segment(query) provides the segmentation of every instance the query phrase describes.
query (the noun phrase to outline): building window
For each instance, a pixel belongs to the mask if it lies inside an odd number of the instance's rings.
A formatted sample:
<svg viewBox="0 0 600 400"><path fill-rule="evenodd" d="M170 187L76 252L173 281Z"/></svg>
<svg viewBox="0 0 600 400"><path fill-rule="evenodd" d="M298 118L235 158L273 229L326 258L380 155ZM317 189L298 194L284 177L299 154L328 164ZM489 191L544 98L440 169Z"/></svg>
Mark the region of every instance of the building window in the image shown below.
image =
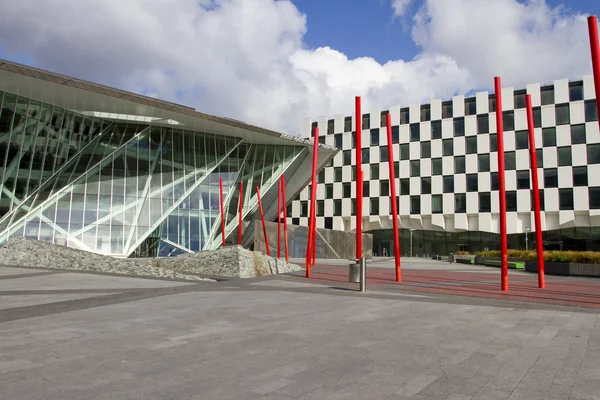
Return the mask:
<svg viewBox="0 0 600 400"><path fill-rule="evenodd" d="M506 211L509 212L516 212L517 210L517 192L515 191L507 191L506 194Z"/></svg>
<svg viewBox="0 0 600 400"><path fill-rule="evenodd" d="M317 183L324 183L325 174L325 170L323 168L317 175Z"/></svg>
<svg viewBox="0 0 600 400"><path fill-rule="evenodd" d="M454 159L454 173L457 174L461 173L465 173L465 156L455 156Z"/></svg>
<svg viewBox="0 0 600 400"><path fill-rule="evenodd" d="M447 101L442 103L442 118L444 119L453 117L453 106L452 101Z"/></svg>
<svg viewBox="0 0 600 400"><path fill-rule="evenodd" d="M413 141L419 141L420 139L420 124L418 123L413 123L415 124L410 124L410 140Z"/></svg>
<svg viewBox="0 0 600 400"><path fill-rule="evenodd" d="M454 176L452 175L450 176L443 176L443 192L446 193L454 193Z"/></svg>
<svg viewBox="0 0 600 400"><path fill-rule="evenodd" d="M341 216L342 214L342 200L340 199L335 199L334 202L334 216Z"/></svg>
<svg viewBox="0 0 600 400"><path fill-rule="evenodd" d="M441 139L442 137L442 125L441 120L436 120L438 121L432 121L431 126L431 131L432 139Z"/></svg>
<svg viewBox="0 0 600 400"><path fill-rule="evenodd" d="M370 114L364 114L362 117L362 124L361 128L364 130L370 129Z"/></svg>
<svg viewBox="0 0 600 400"><path fill-rule="evenodd" d="M420 176L420 160L411 160L410 163L410 176L412 177L416 177Z"/></svg>
<svg viewBox="0 0 600 400"><path fill-rule="evenodd" d="M582 166L580 167L574 167L573 170L573 186L575 187L586 186L588 185L588 179L587 166Z"/></svg>
<svg viewBox="0 0 600 400"><path fill-rule="evenodd" d="M490 133L489 132L489 114L482 114L477 116L477 122L478 134Z"/></svg>
<svg viewBox="0 0 600 400"><path fill-rule="evenodd" d="M427 141L428 142L421 142L421 158L431 158L431 142Z"/></svg>
<svg viewBox="0 0 600 400"><path fill-rule="evenodd" d="M389 196L390 192L390 181L388 180L380 180L380 186L379 195L382 196Z"/></svg>
<svg viewBox="0 0 600 400"><path fill-rule="evenodd" d="M433 195L432 198L432 213L435 214L439 214L443 213L443 200L442 195Z"/></svg>
<svg viewBox="0 0 600 400"><path fill-rule="evenodd" d="M460 194L455 194L455 213L466 213L466 194L462 193Z"/></svg>
<svg viewBox="0 0 600 400"><path fill-rule="evenodd" d="M489 137L489 142L490 152L497 152L498 141L497 138L497 134L490 134Z"/></svg>
<svg viewBox="0 0 600 400"><path fill-rule="evenodd" d="M496 112L496 106L495 95L489 95L488 102L489 110L490 114L492 112Z"/></svg>
<svg viewBox="0 0 600 400"><path fill-rule="evenodd" d="M352 155L351 150L344 150L343 153L343 165L351 165L352 163Z"/></svg>
<svg viewBox="0 0 600 400"><path fill-rule="evenodd" d="M331 217L325 217L324 220L324 228L327 229L333 229L333 218Z"/></svg>
<svg viewBox="0 0 600 400"><path fill-rule="evenodd" d="M567 188L565 189L559 189L559 209L562 210L573 210L574 208L573 188Z"/></svg>
<svg viewBox="0 0 600 400"><path fill-rule="evenodd" d="M355 216L356 214L356 199L351 199L351 216Z"/></svg>
<svg viewBox="0 0 600 400"><path fill-rule="evenodd" d="M442 175L442 158L435 158L433 159L432 160L432 174L433 176L438 175Z"/></svg>
<svg viewBox="0 0 600 400"><path fill-rule="evenodd" d="M587 147L587 163L590 164L600 164L600 144L588 144Z"/></svg>
<svg viewBox="0 0 600 400"><path fill-rule="evenodd" d="M443 156L452 156L453 154L453 139L449 138L450 139L443 139L443 143L442 141L443 147Z"/></svg>
<svg viewBox="0 0 600 400"><path fill-rule="evenodd" d="M399 142L399 126L392 126L392 140L393 144L398 144Z"/></svg>
<svg viewBox="0 0 600 400"><path fill-rule="evenodd" d="M404 109L400 109L400 124L403 125L408 124L409 122L409 109L407 108L402 108Z"/></svg>
<svg viewBox="0 0 600 400"><path fill-rule="evenodd" d="M589 190L589 203L590 209L600 209L600 187L590 187Z"/></svg>
<svg viewBox="0 0 600 400"><path fill-rule="evenodd" d="M499 179L498 172L493 172L490 174L491 186L491 190L494 191L498 191L499 189Z"/></svg>
<svg viewBox="0 0 600 400"><path fill-rule="evenodd" d="M455 137L464 136L465 134L465 124L464 117L459 117L461 118L455 118L453 122L454 122L454 135Z"/></svg>
<svg viewBox="0 0 600 400"><path fill-rule="evenodd" d="M466 175L466 188L467 192L477 192L478 190L478 175L476 174L470 174Z"/></svg>
<svg viewBox="0 0 600 400"><path fill-rule="evenodd" d="M543 149L538 148L537 150L536 148L536 155L537 167L539 168L543 168Z"/></svg>
<svg viewBox="0 0 600 400"><path fill-rule="evenodd" d="M581 144L586 143L586 125L584 124L579 124L577 125L571 125L571 144Z"/></svg>
<svg viewBox="0 0 600 400"><path fill-rule="evenodd" d="M327 121L329 122L328 123L327 134L334 134L334 120L332 119Z"/></svg>
<svg viewBox="0 0 600 400"><path fill-rule="evenodd" d="M341 134L335 134L334 137L334 144L336 148L342 149L343 145L343 135Z"/></svg>
<svg viewBox="0 0 600 400"><path fill-rule="evenodd" d="M545 203L544 190L542 189L543 190L539 190L540 210L540 211L544 211L545 209ZM534 193L535 192L531 191L530 199L531 207L531 211L535 211L535 201L533 195Z"/></svg>
<svg viewBox="0 0 600 400"><path fill-rule="evenodd" d="M363 181L363 197L369 197L370 195L370 181Z"/></svg>
<svg viewBox="0 0 600 400"><path fill-rule="evenodd" d="M465 115L474 115L477 113L476 110L476 99L477 98L474 97L470 98L466 98L465 101Z"/></svg>
<svg viewBox="0 0 600 400"><path fill-rule="evenodd" d="M331 199L334 197L333 194L333 184L327 184L325 185L326 197L327 199Z"/></svg>
<svg viewBox="0 0 600 400"><path fill-rule="evenodd" d="M400 145L400 160L409 160L410 158L410 150L408 142Z"/></svg>
<svg viewBox="0 0 600 400"><path fill-rule="evenodd" d="M534 107L532 111L533 111L534 128L541 128L542 124L541 123L541 107Z"/></svg>
<svg viewBox="0 0 600 400"><path fill-rule="evenodd" d="M325 144L326 140L326 137L324 136L319 136L318 138L318 142L321 144Z"/></svg>
<svg viewBox="0 0 600 400"><path fill-rule="evenodd" d="M431 178L429 177L423 177L425 178L421 178L421 194L431 194Z"/></svg>
<svg viewBox="0 0 600 400"><path fill-rule="evenodd" d="M560 147L557 149L558 155L558 166L572 166L571 146L563 146L565 147Z"/></svg>
<svg viewBox="0 0 600 400"><path fill-rule="evenodd" d="M552 127L550 128L543 128L542 131L542 143L543 147L552 147L556 146L556 128Z"/></svg>
<svg viewBox="0 0 600 400"><path fill-rule="evenodd" d="M570 122L570 118L569 103L565 103L567 104L563 104L557 105L555 106L556 120L556 125L562 125L569 124Z"/></svg>
<svg viewBox="0 0 600 400"><path fill-rule="evenodd" d="M399 177L399 161L395 161L394 164L394 173L396 178Z"/></svg>
<svg viewBox="0 0 600 400"><path fill-rule="evenodd" d="M334 167L334 182L341 182L343 181L342 176L342 167Z"/></svg>
<svg viewBox="0 0 600 400"><path fill-rule="evenodd" d="M311 137L314 137L316 132L316 130L318 127L318 122L316 121L311 123Z"/></svg>
<svg viewBox="0 0 600 400"><path fill-rule="evenodd" d="M344 122L344 132L351 132L352 130L352 117L345 117Z"/></svg>
<svg viewBox="0 0 600 400"><path fill-rule="evenodd" d="M526 108L526 91L524 90L514 91L514 105L515 109L519 109Z"/></svg>
<svg viewBox="0 0 600 400"><path fill-rule="evenodd" d="M347 182L346 182L344 183L343 184L343 197L346 198L351 198L351 183Z"/></svg>
<svg viewBox="0 0 600 400"><path fill-rule="evenodd" d="M506 111L504 112L503 113L503 125L504 131L513 131L514 129L514 111Z"/></svg>
<svg viewBox="0 0 600 400"><path fill-rule="evenodd" d="M476 154L478 145L476 136L470 136L466 138L466 154Z"/></svg>
<svg viewBox="0 0 600 400"><path fill-rule="evenodd" d="M351 169L351 179L352 181L356 181L356 166L352 166Z"/></svg>
<svg viewBox="0 0 600 400"><path fill-rule="evenodd" d="M528 149L528 131L518 131L515 133L516 147L517 150L522 149Z"/></svg>
<svg viewBox="0 0 600 400"><path fill-rule="evenodd" d="M380 121L380 127L387 127L387 116L389 113L389 111L383 111L381 112Z"/></svg>
<svg viewBox="0 0 600 400"><path fill-rule="evenodd" d="M554 87L552 86L541 87L541 105L547 105L554 104Z"/></svg>
<svg viewBox="0 0 600 400"><path fill-rule="evenodd" d="M514 151L510 152L505 152L505 170L516 170L516 155Z"/></svg>
<svg viewBox="0 0 600 400"><path fill-rule="evenodd" d="M478 171L481 172L489 172L490 170L490 158L489 154L479 154L478 157Z"/></svg>
<svg viewBox="0 0 600 400"><path fill-rule="evenodd" d="M378 146L379 144L379 136L380 132L379 128L375 129L371 129L370 132L370 145L373 146Z"/></svg>
<svg viewBox="0 0 600 400"><path fill-rule="evenodd" d="M588 122L594 121L598 121L598 113L597 109L596 102L595 100L586 100L584 104L585 104L585 121Z"/></svg>
<svg viewBox="0 0 600 400"><path fill-rule="evenodd" d="M520 171L517 171L517 189L530 189L530 187L529 170L524 170Z"/></svg>
<svg viewBox="0 0 600 400"><path fill-rule="evenodd" d="M410 199L411 210L411 214L419 214L421 213L420 202L420 196L411 196Z"/></svg>
<svg viewBox="0 0 600 400"><path fill-rule="evenodd" d="M356 132L353 131L351 134L351 148L354 149L356 148ZM361 144L362 146L362 143Z"/></svg>
<svg viewBox="0 0 600 400"><path fill-rule="evenodd" d="M484 193L479 193L479 212L491 212L491 195L488 191Z"/></svg>
<svg viewBox="0 0 600 400"><path fill-rule="evenodd" d="M307 217L308 215L308 202L306 201L304 201L300 203L301 209L300 216L303 217Z"/></svg>
<svg viewBox="0 0 600 400"><path fill-rule="evenodd" d="M547 188L557 188L558 186L558 173L556 168L551 168L553 169L544 169L544 187Z"/></svg>
<svg viewBox="0 0 600 400"><path fill-rule="evenodd" d="M380 162L387 162L389 158L388 157L388 146L380 146Z"/></svg>
<svg viewBox="0 0 600 400"><path fill-rule="evenodd" d="M583 90L583 84L582 80L577 82L571 82L569 85L569 92L570 102L577 101L581 101L584 99Z"/></svg>
<svg viewBox="0 0 600 400"><path fill-rule="evenodd" d="M375 180L379 179L380 174L379 165L380 164L371 164L370 167L370 178L371 180Z"/></svg>
<svg viewBox="0 0 600 400"><path fill-rule="evenodd" d="M409 195L410 193L410 181L408 178L404 178L399 180L400 186L400 195Z"/></svg>
<svg viewBox="0 0 600 400"><path fill-rule="evenodd" d="M430 105L422 105L421 108L421 122L430 121L431 117L430 110Z"/></svg>
<svg viewBox="0 0 600 400"><path fill-rule="evenodd" d="M370 148L362 148L362 164L369 164L370 162Z"/></svg>
<svg viewBox="0 0 600 400"><path fill-rule="evenodd" d="M375 198L371 198L370 201L370 215L379 215L379 197Z"/></svg>

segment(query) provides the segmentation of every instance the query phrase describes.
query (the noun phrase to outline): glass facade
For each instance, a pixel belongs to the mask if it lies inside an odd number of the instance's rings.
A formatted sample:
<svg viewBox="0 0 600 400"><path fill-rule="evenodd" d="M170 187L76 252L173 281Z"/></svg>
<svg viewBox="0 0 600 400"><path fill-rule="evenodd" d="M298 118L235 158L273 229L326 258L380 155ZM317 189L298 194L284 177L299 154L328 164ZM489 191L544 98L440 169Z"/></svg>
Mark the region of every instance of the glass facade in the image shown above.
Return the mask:
<svg viewBox="0 0 600 400"><path fill-rule="evenodd" d="M0 245L13 236L28 237L93 252L121 257L136 256L152 257L214 249L221 244L220 230L219 181L223 182L226 235L237 232L240 196L239 183L243 183L242 216L246 225L255 211L257 203L256 187L261 188L261 195L273 186L304 148L298 145L261 145L246 143L243 139L204 132L185 130L169 124L159 125L149 124L141 117L139 122L95 118L0 91L0 190Z"/></svg>

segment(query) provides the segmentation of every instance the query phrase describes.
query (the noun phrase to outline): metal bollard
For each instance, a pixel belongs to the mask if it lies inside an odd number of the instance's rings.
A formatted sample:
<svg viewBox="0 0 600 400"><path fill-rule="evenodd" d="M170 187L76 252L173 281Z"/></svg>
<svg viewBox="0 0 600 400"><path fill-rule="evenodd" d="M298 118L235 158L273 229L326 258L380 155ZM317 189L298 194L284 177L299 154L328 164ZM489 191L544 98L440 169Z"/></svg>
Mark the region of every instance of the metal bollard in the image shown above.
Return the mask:
<svg viewBox="0 0 600 400"><path fill-rule="evenodd" d="M366 259L367 258L363 257L359 260L360 270L360 291L362 292L366 292Z"/></svg>

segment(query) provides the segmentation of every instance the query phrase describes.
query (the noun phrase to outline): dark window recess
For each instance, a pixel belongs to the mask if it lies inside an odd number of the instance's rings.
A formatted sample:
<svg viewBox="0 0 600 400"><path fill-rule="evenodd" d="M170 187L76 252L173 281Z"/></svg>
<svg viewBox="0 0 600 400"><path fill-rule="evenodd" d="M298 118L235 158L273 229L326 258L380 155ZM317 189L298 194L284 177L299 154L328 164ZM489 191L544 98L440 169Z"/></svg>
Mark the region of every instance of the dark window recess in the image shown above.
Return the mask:
<svg viewBox="0 0 600 400"><path fill-rule="evenodd" d="M507 191L506 194L506 208L507 212L516 212L517 210L517 192L515 191Z"/></svg>
<svg viewBox="0 0 600 400"><path fill-rule="evenodd" d="M550 128L543 128L542 131L542 146L545 147L552 147L556 146L556 128L552 127Z"/></svg>
<svg viewBox="0 0 600 400"><path fill-rule="evenodd" d="M351 216L355 216L356 214L356 199L352 199L351 202Z"/></svg>
<svg viewBox="0 0 600 400"><path fill-rule="evenodd" d="M300 216L303 217L307 217L308 215L308 203L307 201L303 201L300 203L301 209Z"/></svg>
<svg viewBox="0 0 600 400"><path fill-rule="evenodd" d="M363 184L363 198L365 197L369 197L370 195L370 181L364 181Z"/></svg>
<svg viewBox="0 0 600 400"><path fill-rule="evenodd" d="M583 86L583 81L579 81L575 82L570 82L569 87L569 92L570 102L577 101L581 101L584 99Z"/></svg>
<svg viewBox="0 0 600 400"><path fill-rule="evenodd" d="M422 105L421 108L421 122L430 121L431 118L430 105Z"/></svg>
<svg viewBox="0 0 600 400"><path fill-rule="evenodd" d="M573 210L574 208L574 204L573 189L571 188L566 188L564 189L559 189L559 209L562 210Z"/></svg>
<svg viewBox="0 0 600 400"><path fill-rule="evenodd" d="M351 148L354 149L356 148L356 132L353 131L351 134ZM361 144L362 146L362 143Z"/></svg>
<svg viewBox="0 0 600 400"><path fill-rule="evenodd" d="M524 130L526 131L517 131L515 134L516 148L517 150L522 149L527 149L529 148L529 144L528 131Z"/></svg>
<svg viewBox="0 0 600 400"><path fill-rule="evenodd" d="M588 144L587 147L587 163L590 164L600 164L600 144Z"/></svg>
<svg viewBox="0 0 600 400"><path fill-rule="evenodd" d="M460 118L455 118L453 122L454 124L454 135L455 137L464 136L465 134L465 122L464 117L458 117Z"/></svg>
<svg viewBox="0 0 600 400"><path fill-rule="evenodd" d="M470 136L466 138L466 154L477 154L478 142L477 136Z"/></svg>
<svg viewBox="0 0 600 400"><path fill-rule="evenodd" d="M531 110L533 111L534 127L537 128L541 128L542 124L541 123L541 107L535 107Z"/></svg>
<svg viewBox="0 0 600 400"><path fill-rule="evenodd" d="M375 180L379 179L379 164L371 164L370 167L370 178L371 180Z"/></svg>
<svg viewBox="0 0 600 400"><path fill-rule="evenodd" d="M524 90L514 91L514 107L515 109L519 109L526 108L526 91Z"/></svg>
<svg viewBox="0 0 600 400"><path fill-rule="evenodd" d="M378 146L379 144L379 136L380 132L379 128L375 128L377 129L371 129L370 132L370 145L373 146Z"/></svg>
<svg viewBox="0 0 600 400"><path fill-rule="evenodd" d="M545 210L545 203L544 190L542 189L543 190L539 190L540 210L543 211ZM534 196L533 198L534 193L535 192L531 191L530 199L531 205L531 211L535 211L535 209Z"/></svg>
<svg viewBox="0 0 600 400"><path fill-rule="evenodd" d="M334 134L334 120L332 119L330 120L328 120L327 130L327 134Z"/></svg>
<svg viewBox="0 0 600 400"><path fill-rule="evenodd" d="M318 128L318 122L314 121L316 122L312 122L311 127L311 137L314 137L315 135L316 128Z"/></svg>
<svg viewBox="0 0 600 400"><path fill-rule="evenodd" d="M325 185L326 197L328 199L332 199L333 197L333 184L327 184Z"/></svg>
<svg viewBox="0 0 600 400"><path fill-rule="evenodd" d="M590 187L589 190L589 203L590 209L600 209L600 187Z"/></svg>
<svg viewBox="0 0 600 400"><path fill-rule="evenodd" d="M465 156L455 156L454 159L454 173L457 174L461 173L465 173Z"/></svg>
<svg viewBox="0 0 600 400"><path fill-rule="evenodd" d="M380 186L379 195L382 196L389 196L390 190L390 181L388 180L380 180Z"/></svg>
<svg viewBox="0 0 600 400"><path fill-rule="evenodd" d="M343 184L343 197L346 198L351 198L351 183L347 182L346 182L344 183Z"/></svg>
<svg viewBox="0 0 600 400"><path fill-rule="evenodd" d="M400 160L409 160L410 158L410 150L408 142L400 145Z"/></svg>
<svg viewBox="0 0 600 400"><path fill-rule="evenodd" d="M499 181L498 172L493 172L490 174L491 186L491 190L494 191L498 191L499 189Z"/></svg>
<svg viewBox="0 0 600 400"><path fill-rule="evenodd" d="M318 173L317 178L317 183L324 183L325 175L325 169L323 169Z"/></svg>
<svg viewBox="0 0 600 400"><path fill-rule="evenodd" d="M476 110L476 98L472 97L473 98L466 98L465 101L465 115L469 116L470 115L476 115L477 111Z"/></svg>
<svg viewBox="0 0 600 400"><path fill-rule="evenodd" d="M354 164L351 168L351 179L352 181L356 181L356 167Z"/></svg>
<svg viewBox="0 0 600 400"><path fill-rule="evenodd" d="M343 135L341 134L335 134L334 137L334 144L336 148L342 149L343 145Z"/></svg>
<svg viewBox="0 0 600 400"><path fill-rule="evenodd" d="M530 189L530 181L529 177L530 175L529 170L524 170L520 171L517 171L517 189Z"/></svg>
<svg viewBox="0 0 600 400"><path fill-rule="evenodd" d="M410 141L419 141L420 139L420 124L418 123L413 123L415 124L410 124Z"/></svg>
<svg viewBox="0 0 600 400"><path fill-rule="evenodd" d="M334 216L341 216L342 214L342 200L340 199L335 199L334 202Z"/></svg>
<svg viewBox="0 0 600 400"><path fill-rule="evenodd" d="M442 175L442 159L440 158L434 158L436 159L432 159L432 174L433 176L438 175Z"/></svg>
<svg viewBox="0 0 600 400"><path fill-rule="evenodd" d="M387 162L388 160L388 146L380 146L380 162Z"/></svg>
<svg viewBox="0 0 600 400"><path fill-rule="evenodd" d="M479 193L479 212L491 212L491 193L487 192L483 192L485 193Z"/></svg>
<svg viewBox="0 0 600 400"><path fill-rule="evenodd" d="M552 86L541 87L541 105L547 105L554 104L554 87Z"/></svg>
<svg viewBox="0 0 600 400"><path fill-rule="evenodd" d="M383 111L381 112L380 121L380 127L387 127L387 116L389 113L389 111Z"/></svg>
<svg viewBox="0 0 600 400"><path fill-rule="evenodd" d="M375 198L371 198L370 201L370 215L379 215L379 197Z"/></svg>
<svg viewBox="0 0 600 400"><path fill-rule="evenodd" d="M316 205L316 215L319 217L323 217L324 215L324 200L317 200Z"/></svg>
<svg viewBox="0 0 600 400"><path fill-rule="evenodd" d="M421 142L421 158L430 158L431 156L431 142L427 141L428 142Z"/></svg>
<svg viewBox="0 0 600 400"><path fill-rule="evenodd" d="M588 185L588 179L587 166L581 166L579 167L574 167L573 170L573 186L575 187L586 186Z"/></svg>
<svg viewBox="0 0 600 400"><path fill-rule="evenodd" d="M410 199L411 210L411 214L419 214L421 213L420 200L420 196L411 196Z"/></svg>
<svg viewBox="0 0 600 400"><path fill-rule="evenodd" d="M490 170L490 155L488 154L479 154L478 157L478 171L481 172L489 172Z"/></svg>
<svg viewBox="0 0 600 400"><path fill-rule="evenodd" d="M433 195L432 198L432 213L435 214L439 214L443 213L443 199L442 195L437 194L439 195Z"/></svg>
<svg viewBox="0 0 600 400"><path fill-rule="evenodd" d="M292 218L292 225L300 225L300 218Z"/></svg>
<svg viewBox="0 0 600 400"><path fill-rule="evenodd" d="M442 137L442 125L441 120L435 120L437 121L432 121L431 126L431 131L432 139L441 139Z"/></svg>
<svg viewBox="0 0 600 400"><path fill-rule="evenodd" d="M394 164L394 175L397 179L399 176L399 161L395 161Z"/></svg>
<svg viewBox="0 0 600 400"><path fill-rule="evenodd" d="M442 103L442 118L444 119L453 117L453 106L452 101L447 101Z"/></svg>
<svg viewBox="0 0 600 400"><path fill-rule="evenodd" d="M409 122L409 109L407 108L402 108L404 109L400 109L400 124L403 125L408 124Z"/></svg>
<svg viewBox="0 0 600 400"><path fill-rule="evenodd" d="M516 170L516 155L514 151L510 152L505 152L505 170Z"/></svg>
<svg viewBox="0 0 600 400"><path fill-rule="evenodd" d="M586 143L586 125L584 124L579 124L577 125L571 125L571 144L581 144Z"/></svg>
<svg viewBox="0 0 600 400"><path fill-rule="evenodd" d="M585 104L585 121L588 122L594 121L598 121L598 113L595 100L586 100L584 104Z"/></svg>
<svg viewBox="0 0 600 400"><path fill-rule="evenodd" d="M544 187L547 188L557 188L558 186L558 171L555 167L551 169L544 169Z"/></svg>
<svg viewBox="0 0 600 400"><path fill-rule="evenodd" d="M400 186L400 195L409 195L410 193L410 181L408 178L404 178L399 180Z"/></svg>
<svg viewBox="0 0 600 400"><path fill-rule="evenodd" d="M351 150L344 150L343 153L343 165L351 165L352 163L352 154Z"/></svg>
<svg viewBox="0 0 600 400"><path fill-rule="evenodd" d="M344 132L351 132L352 130L352 118L350 117L345 117L344 122Z"/></svg>
<svg viewBox="0 0 600 400"><path fill-rule="evenodd" d="M421 178L421 194L431 194L431 178L427 177L423 177L425 178Z"/></svg>
<svg viewBox="0 0 600 400"><path fill-rule="evenodd" d="M462 193L460 194L455 194L455 213L466 213L466 194Z"/></svg>
<svg viewBox="0 0 600 400"><path fill-rule="evenodd" d="M443 156L452 156L453 154L453 139L444 139L442 143L443 145Z"/></svg>
<svg viewBox="0 0 600 400"><path fill-rule="evenodd" d="M443 176L443 192L446 193L453 193L454 191L454 176Z"/></svg>
<svg viewBox="0 0 600 400"><path fill-rule="evenodd" d="M496 106L495 95L489 95L488 102L489 110L490 114L492 112L496 112Z"/></svg>
<svg viewBox="0 0 600 400"><path fill-rule="evenodd" d="M556 105L555 107L556 125L562 125L569 124L570 122L570 110L569 103L565 103L565 104Z"/></svg>
<svg viewBox="0 0 600 400"><path fill-rule="evenodd" d="M364 114L362 117L362 124L361 128L364 130L367 130L371 128L370 125L370 114Z"/></svg>
<svg viewBox="0 0 600 400"><path fill-rule="evenodd" d="M478 175L476 174L469 174L467 175L466 176L466 188L467 192L478 192Z"/></svg>
<svg viewBox="0 0 600 400"><path fill-rule="evenodd" d="M538 148L537 150L536 148L536 157L537 167L539 168L543 168L543 149Z"/></svg>
<svg viewBox="0 0 600 400"><path fill-rule="evenodd" d="M412 177L416 177L420 176L420 160L411 160L410 163L410 176Z"/></svg>
<svg viewBox="0 0 600 400"><path fill-rule="evenodd" d="M327 229L333 229L333 218L331 217L325 217L324 220L324 228Z"/></svg>
<svg viewBox="0 0 600 400"><path fill-rule="evenodd" d="M370 162L370 148L363 148L362 151L362 164L369 164Z"/></svg>
<svg viewBox="0 0 600 400"><path fill-rule="evenodd" d="M514 129L514 111L504 111L503 114L503 125L504 131L513 131Z"/></svg>
<svg viewBox="0 0 600 400"><path fill-rule="evenodd" d="M490 152L497 152L498 145L497 138L497 134L490 134L489 137L489 142Z"/></svg>
<svg viewBox="0 0 600 400"><path fill-rule="evenodd" d="M570 166L572 165L572 161L571 146L563 146L565 147L561 147L557 148L558 158L558 166Z"/></svg>
<svg viewBox="0 0 600 400"><path fill-rule="evenodd" d="M325 136L319 136L318 141L321 144L325 144L326 138Z"/></svg>
<svg viewBox="0 0 600 400"><path fill-rule="evenodd" d="M334 182L341 182L343 181L342 176L343 176L342 171L342 167L334 167Z"/></svg>
<svg viewBox="0 0 600 400"><path fill-rule="evenodd" d="M399 126L392 126L392 140L393 144L398 144L399 142Z"/></svg>

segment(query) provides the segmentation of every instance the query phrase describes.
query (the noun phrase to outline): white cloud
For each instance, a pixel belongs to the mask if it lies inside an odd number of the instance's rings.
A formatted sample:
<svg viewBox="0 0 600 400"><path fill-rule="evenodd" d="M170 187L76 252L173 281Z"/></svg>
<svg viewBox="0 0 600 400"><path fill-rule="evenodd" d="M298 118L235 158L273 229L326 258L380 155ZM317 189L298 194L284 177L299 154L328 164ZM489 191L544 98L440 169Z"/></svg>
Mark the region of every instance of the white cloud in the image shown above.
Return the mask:
<svg viewBox="0 0 600 400"><path fill-rule="evenodd" d="M414 59L389 61L383 65L368 57L351 59L332 48L309 49L303 42L307 18L288 0L56 0L50 1L20 0L5 2L0 18L0 47L9 55L26 55L43 68L191 105L204 112L232 117L263 126L298 134L302 117L352 112L354 95L363 95L366 109L422 101L491 86L493 75L502 75L505 85L522 85L531 81L549 82L562 77L577 78L591 70L584 15L567 15L563 10L550 8L540 1L523 4L513 0L428 0L415 17L412 36L423 51Z"/></svg>
<svg viewBox="0 0 600 400"><path fill-rule="evenodd" d="M406 13L410 4L411 4L412 0L392 0L392 7L394 11L394 15L397 16L404 16Z"/></svg>

